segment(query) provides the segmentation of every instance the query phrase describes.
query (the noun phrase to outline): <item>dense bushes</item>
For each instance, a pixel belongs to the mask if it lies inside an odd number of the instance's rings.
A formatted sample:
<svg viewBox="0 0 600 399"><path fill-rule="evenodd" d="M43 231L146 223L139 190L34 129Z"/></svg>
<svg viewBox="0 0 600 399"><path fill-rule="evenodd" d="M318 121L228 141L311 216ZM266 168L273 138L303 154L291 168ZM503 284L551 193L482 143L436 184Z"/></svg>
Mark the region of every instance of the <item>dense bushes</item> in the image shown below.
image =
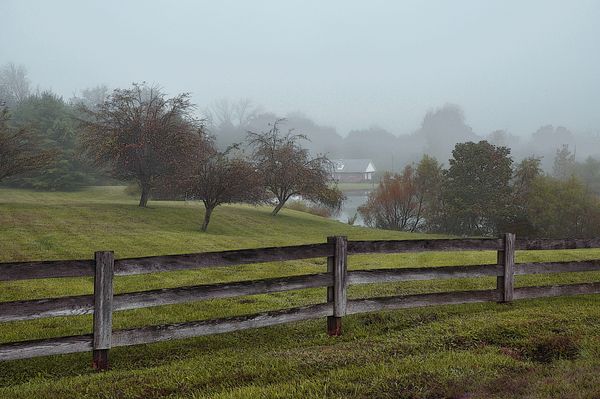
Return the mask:
<svg viewBox="0 0 600 399"><path fill-rule="evenodd" d="M464 235L488 236L510 231L524 237L590 237L600 234L600 201L592 191L572 174L570 178L558 178L544 175L541 170L539 159L529 158L514 166L508 148L491 145L487 142L457 144L447 170L443 170L435 160L426 156L414 169L411 165L405 168L402 174L386 175L376 190L371 193L367 203L358 210L367 224L376 227L410 231L416 230Z"/></svg>
<svg viewBox="0 0 600 399"><path fill-rule="evenodd" d="M15 128L22 128L33 132L38 138L41 149L56 152L55 161L48 167L34 173L20 175L7 180L6 183L10 186L54 191L59 190L72 190L87 185L97 184L107 180L101 178L98 172L85 163L77 152L78 133L75 110L60 97L50 92L43 93L29 96L14 106L11 110L11 122Z"/></svg>
<svg viewBox="0 0 600 399"><path fill-rule="evenodd" d="M532 183L532 189L525 199L525 207L528 224L530 226L529 231L523 231L521 235L545 237L592 237L600 234L600 202L596 196L588 191L580 181L573 177L566 181L562 181L548 176L537 176Z"/></svg>

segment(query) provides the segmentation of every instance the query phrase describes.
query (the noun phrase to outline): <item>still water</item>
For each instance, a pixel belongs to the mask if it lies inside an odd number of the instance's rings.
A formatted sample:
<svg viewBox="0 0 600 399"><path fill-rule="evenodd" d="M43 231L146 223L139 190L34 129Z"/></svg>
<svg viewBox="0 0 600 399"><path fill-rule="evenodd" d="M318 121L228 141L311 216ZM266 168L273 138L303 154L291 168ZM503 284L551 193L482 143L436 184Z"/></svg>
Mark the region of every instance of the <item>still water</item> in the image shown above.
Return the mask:
<svg viewBox="0 0 600 399"><path fill-rule="evenodd" d="M349 218L352 218L357 212L357 208L366 203L368 196L370 191L366 190L359 190L355 191L344 192L347 198L344 202L341 211L337 215L333 216L334 219L342 222L347 223ZM355 225L360 226L364 226L364 222L359 214L354 224Z"/></svg>

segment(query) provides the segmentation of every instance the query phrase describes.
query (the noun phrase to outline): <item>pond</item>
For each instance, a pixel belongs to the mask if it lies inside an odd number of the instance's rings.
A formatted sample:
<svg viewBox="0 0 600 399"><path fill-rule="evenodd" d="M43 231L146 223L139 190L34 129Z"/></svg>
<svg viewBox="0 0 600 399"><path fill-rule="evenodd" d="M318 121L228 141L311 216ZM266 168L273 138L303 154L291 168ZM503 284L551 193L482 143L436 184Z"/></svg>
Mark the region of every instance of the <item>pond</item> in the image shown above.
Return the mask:
<svg viewBox="0 0 600 399"><path fill-rule="evenodd" d="M349 218L352 218L357 212L357 208L367 202L368 196L371 190L354 190L350 191L344 192L347 198L343 203L341 211L337 214L331 217L334 219L342 222L347 223ZM354 224L354 225L361 226L365 226L363 219L362 219L359 214Z"/></svg>

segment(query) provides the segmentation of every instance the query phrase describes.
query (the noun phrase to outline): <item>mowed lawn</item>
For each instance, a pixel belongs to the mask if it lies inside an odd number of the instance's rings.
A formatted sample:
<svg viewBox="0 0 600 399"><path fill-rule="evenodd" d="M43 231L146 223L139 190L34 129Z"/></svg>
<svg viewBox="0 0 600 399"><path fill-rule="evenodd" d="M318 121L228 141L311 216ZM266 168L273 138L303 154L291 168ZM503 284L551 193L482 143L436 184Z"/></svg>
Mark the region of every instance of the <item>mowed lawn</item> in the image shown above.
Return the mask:
<svg viewBox="0 0 600 399"><path fill-rule="evenodd" d="M586 296L519 301L509 304L480 304L433 307L344 317L342 337L331 338L325 334L325 319L198 338L111 349L112 371L93 373L90 352L0 363L0 398L325 398L600 398L600 296ZM136 198L125 196L123 187L101 187L73 193L44 193L0 188L0 261L91 258L95 250L114 250L117 258L323 242L328 235L347 235L349 239L406 239L426 237L421 235L360 228L287 209L274 218L267 207L226 206L216 209L208 233L199 232L203 211L198 203L150 202L150 209L138 209ZM324 288L116 312L114 324L115 329L238 315L322 302L326 299ZM115 278L115 290L120 292L321 272L326 268L325 258ZM405 254L349 257L351 269L494 263L496 256L491 252ZM31 339L90 333L91 315L0 324L0 343ZM7 282L0 282L0 302L91 293L93 283L88 277ZM492 278L364 285L349 288L350 298L489 288L496 286ZM600 272L517 277L517 286L600 281ZM600 258L600 250L518 252L518 262Z"/></svg>

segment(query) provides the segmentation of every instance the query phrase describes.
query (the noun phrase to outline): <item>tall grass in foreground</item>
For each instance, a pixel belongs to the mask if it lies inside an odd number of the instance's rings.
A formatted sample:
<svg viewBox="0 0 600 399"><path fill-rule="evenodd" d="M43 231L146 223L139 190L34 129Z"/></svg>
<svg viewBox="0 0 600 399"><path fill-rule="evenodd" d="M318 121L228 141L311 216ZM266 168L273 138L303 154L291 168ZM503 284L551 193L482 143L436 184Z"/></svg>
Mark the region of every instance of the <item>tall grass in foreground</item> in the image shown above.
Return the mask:
<svg viewBox="0 0 600 399"><path fill-rule="evenodd" d="M112 371L96 375L90 368L91 355L85 353L0 363L0 398L159 398L250 398L310 398L333 397L364 398L510 398L592 398L600 396L600 339L600 299L598 295L513 302L509 304L481 304L434 307L345 317L342 336L334 339L325 335L325 320L307 322L156 344L112 349ZM197 203L149 202L150 209L138 209L136 200L125 196L122 188L94 188L76 193L47 193L0 189L0 261L73 258L91 258L96 249L114 249L118 258L239 248L323 242L328 235L346 235L351 239L399 239L425 236L355 227L288 209L273 219L268 208L229 205L216 211L208 234L199 231L203 208ZM325 301L325 289L306 290L117 312L113 323L116 329L238 315ZM326 270L325 258L115 278L115 293L176 286L253 279L319 272ZM495 263L495 252L437 253L349 256L349 267L355 269ZM89 333L91 329L91 315L0 324L0 342ZM0 302L92 293L91 278L36 280L0 283ZM362 285L350 287L349 298L488 288L496 286L494 278ZM517 286L600 281L600 272L531 276L517 276ZM517 262L600 258L599 250L517 252Z"/></svg>

